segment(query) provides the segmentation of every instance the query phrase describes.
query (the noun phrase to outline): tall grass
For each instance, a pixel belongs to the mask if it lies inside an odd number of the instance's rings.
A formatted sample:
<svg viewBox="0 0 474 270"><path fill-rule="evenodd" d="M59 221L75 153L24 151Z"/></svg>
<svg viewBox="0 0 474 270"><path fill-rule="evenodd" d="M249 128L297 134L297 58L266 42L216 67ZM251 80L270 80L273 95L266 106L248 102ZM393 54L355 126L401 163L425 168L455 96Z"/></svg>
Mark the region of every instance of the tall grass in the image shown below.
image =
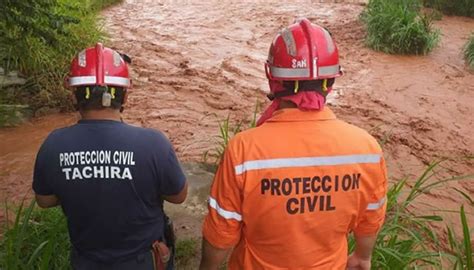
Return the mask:
<svg viewBox="0 0 474 270"><path fill-rule="evenodd" d="M439 36L439 31L433 29L432 24L431 17L421 14L420 10L421 4L418 0L370 0L366 8L361 17L366 26L367 30L366 42L368 46L376 50L392 54L410 54L423 55L428 53L438 44Z"/></svg>
<svg viewBox="0 0 474 270"><path fill-rule="evenodd" d="M24 1L4 0L2 4L2 12L4 16L0 17L0 66L6 70L18 70L20 74L28 79L27 84L9 91L0 89L0 103L9 104L28 104L35 110L42 107L52 107L66 109L72 108L68 93L63 87L63 80L68 68L71 59L77 52L103 39L104 35L101 29L98 13L99 9L119 0L42 0Z"/></svg>
<svg viewBox="0 0 474 270"><path fill-rule="evenodd" d="M443 259L451 261L453 266L459 265L458 260L465 257L463 248L454 249L445 251L445 243L440 242L438 236L433 230L433 224L443 222L442 216L432 214L426 215L413 212L412 207L417 203L420 196L428 193L432 190L439 187L448 182L468 180L472 180L474 176L450 177L434 180L437 174L436 170L443 161L439 161L431 164L425 170L413 183L409 183L407 178L401 180L391 185L387 195L387 214L385 223L378 236L372 259L373 269L423 269L427 268L432 269L442 269L442 263ZM465 234L462 242L470 242L470 236ZM463 223L463 230L469 230L467 223ZM355 247L352 239L349 246L351 250ZM452 236L453 241L458 241L459 238ZM465 210L461 208L461 216Z"/></svg>
<svg viewBox="0 0 474 270"><path fill-rule="evenodd" d="M454 259L454 264L453 269L457 270L470 269L474 269L473 257L473 253L471 241L471 235L469 226L467 220L466 214L463 206L461 206L460 212L460 216L463 232L463 241L458 241L459 237L457 238L451 227L447 227L447 233L449 245L450 248L449 253Z"/></svg>
<svg viewBox="0 0 474 270"><path fill-rule="evenodd" d="M35 208L35 201L33 200L25 209L22 203L16 213L16 217L12 226L8 225L10 221L7 217L5 234L0 244L0 269L17 270L35 269L46 270L62 270L70 268L69 258L70 244L65 218L59 208L44 211L40 211Z"/></svg>
<svg viewBox="0 0 474 270"><path fill-rule="evenodd" d="M428 7L434 8L446 14L451 15L465 16L470 17L474 17L474 1L470 0L423 0L424 5Z"/></svg>
<svg viewBox="0 0 474 270"><path fill-rule="evenodd" d="M474 32L466 44L464 48L464 57L467 63L473 71L474 69Z"/></svg>
<svg viewBox="0 0 474 270"><path fill-rule="evenodd" d="M218 164L221 159L228 144L231 138L238 133L241 132L245 122L249 122L248 124L248 128L252 128L256 126L257 118L258 111L260 110L260 104L257 100L255 107L252 117L249 121L244 120L240 120L233 122L232 121L229 114L224 120L218 121L219 133L215 138L215 142L216 146L212 149L204 152L203 157L203 163L209 171L214 172L217 168Z"/></svg>
<svg viewBox="0 0 474 270"><path fill-rule="evenodd" d="M0 269L13 270L26 270L30 269L41 270L64 270L71 269L69 260L70 244L65 217L59 208L44 210L36 208L34 199L25 209L22 203L16 212L16 218L10 227L7 220L4 237L0 242ZM176 265L177 269L194 269L197 261L198 247L198 240L193 238L188 239L178 239L176 246Z"/></svg>

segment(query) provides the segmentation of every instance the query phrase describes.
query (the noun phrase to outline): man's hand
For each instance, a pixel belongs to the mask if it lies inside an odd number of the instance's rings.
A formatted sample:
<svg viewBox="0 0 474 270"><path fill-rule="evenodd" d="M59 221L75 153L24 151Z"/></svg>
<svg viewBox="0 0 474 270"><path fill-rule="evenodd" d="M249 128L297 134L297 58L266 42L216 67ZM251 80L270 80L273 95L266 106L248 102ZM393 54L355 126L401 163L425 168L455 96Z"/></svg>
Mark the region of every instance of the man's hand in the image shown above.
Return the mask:
<svg viewBox="0 0 474 270"><path fill-rule="evenodd" d="M60 205L60 202L57 196L53 195L43 195L35 194L36 201L38 205L42 208L49 208L54 207Z"/></svg>
<svg viewBox="0 0 474 270"><path fill-rule="evenodd" d="M356 244L354 252L349 256L347 264L347 270L371 270L371 259L373 250L377 239L377 235L367 236L360 236L355 233L355 240Z"/></svg>
<svg viewBox="0 0 474 270"><path fill-rule="evenodd" d="M371 258L365 259L361 258L355 254L351 254L348 259L347 266L346 270L370 270L371 268Z"/></svg>

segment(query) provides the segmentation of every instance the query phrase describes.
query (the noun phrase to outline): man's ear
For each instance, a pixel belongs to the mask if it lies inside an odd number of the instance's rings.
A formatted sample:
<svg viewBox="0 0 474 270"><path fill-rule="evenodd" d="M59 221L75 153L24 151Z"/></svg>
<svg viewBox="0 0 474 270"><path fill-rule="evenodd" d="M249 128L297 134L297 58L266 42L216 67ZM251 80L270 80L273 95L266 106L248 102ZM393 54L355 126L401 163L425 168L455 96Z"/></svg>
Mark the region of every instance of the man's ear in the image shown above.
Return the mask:
<svg viewBox="0 0 474 270"><path fill-rule="evenodd" d="M70 94L72 102L73 100L73 105L77 105L78 103L78 101L76 97L75 92L71 91Z"/></svg>
<svg viewBox="0 0 474 270"><path fill-rule="evenodd" d="M124 93L123 101L122 105L125 105L127 103L128 97L128 90L125 90Z"/></svg>

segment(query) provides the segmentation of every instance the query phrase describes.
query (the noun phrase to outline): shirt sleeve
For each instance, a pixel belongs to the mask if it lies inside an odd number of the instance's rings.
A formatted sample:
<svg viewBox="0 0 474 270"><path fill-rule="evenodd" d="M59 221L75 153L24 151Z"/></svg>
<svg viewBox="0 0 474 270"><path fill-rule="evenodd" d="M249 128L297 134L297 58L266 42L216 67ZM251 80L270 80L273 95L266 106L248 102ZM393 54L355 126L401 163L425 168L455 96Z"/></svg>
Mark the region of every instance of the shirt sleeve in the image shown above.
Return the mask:
<svg viewBox="0 0 474 270"><path fill-rule="evenodd" d="M160 183L162 195L175 195L179 193L183 188L186 182L186 178L184 173L181 167L175 152L171 146L169 151L164 165L162 169L163 174L162 175L161 183Z"/></svg>
<svg viewBox="0 0 474 270"><path fill-rule="evenodd" d="M235 173L235 164L232 159L229 147L225 152L217 171L212 185L209 199L208 212L203 225L203 235L205 239L215 247L223 249L231 248L237 244L240 239L242 223L242 188L237 181Z"/></svg>
<svg viewBox="0 0 474 270"><path fill-rule="evenodd" d="M51 182L52 180L48 173L50 169L48 165L48 160L50 163L52 159L49 155L50 150L48 145L48 139L42 145L39 150L37 154L34 168L33 177L33 182L32 187L35 193L39 195L54 195L53 187Z"/></svg>
<svg viewBox="0 0 474 270"><path fill-rule="evenodd" d="M384 157L381 158L379 174L372 180L376 182L375 187L371 193L368 197L368 202L364 205L365 209L362 209L362 213L359 217L354 233L359 236L371 236L376 235L382 226L385 219L387 199L386 195L387 193L387 174L385 162Z"/></svg>

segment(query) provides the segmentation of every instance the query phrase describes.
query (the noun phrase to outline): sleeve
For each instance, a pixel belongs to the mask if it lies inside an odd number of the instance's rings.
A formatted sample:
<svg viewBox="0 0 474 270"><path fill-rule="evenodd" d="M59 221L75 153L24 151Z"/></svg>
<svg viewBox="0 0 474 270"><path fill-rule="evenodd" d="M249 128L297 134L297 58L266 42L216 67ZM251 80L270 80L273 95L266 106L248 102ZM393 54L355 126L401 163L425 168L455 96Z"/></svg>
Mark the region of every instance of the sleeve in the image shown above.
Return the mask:
<svg viewBox="0 0 474 270"><path fill-rule="evenodd" d="M34 168L33 177L33 182L32 187L35 193L39 195L53 195L54 193L51 182L52 180L48 173L52 169L48 167L48 160L50 161L52 160L49 154L49 147L47 142L48 138L42 145L39 150L37 154Z"/></svg>
<svg viewBox="0 0 474 270"><path fill-rule="evenodd" d="M186 182L186 178L184 173L181 167L175 152L171 146L169 151L163 167L162 168L163 176L161 180L160 186L162 195L175 195L179 193L183 188Z"/></svg>
<svg viewBox="0 0 474 270"><path fill-rule="evenodd" d="M354 230L354 233L359 236L371 236L376 235L382 226L385 219L387 199L386 197L387 193L387 173L385 163L383 156L381 157L379 173L371 180L375 182L374 188L372 190L368 195L368 202L364 204L365 209L362 209L362 213L359 215L356 227Z"/></svg>
<svg viewBox="0 0 474 270"><path fill-rule="evenodd" d="M235 164L232 159L231 152L228 147L224 154L215 176L211 189L208 208L208 214L205 218L203 226L203 237L215 247L223 249L227 249L236 245L240 239L242 223L242 187L238 183L235 172Z"/></svg>

